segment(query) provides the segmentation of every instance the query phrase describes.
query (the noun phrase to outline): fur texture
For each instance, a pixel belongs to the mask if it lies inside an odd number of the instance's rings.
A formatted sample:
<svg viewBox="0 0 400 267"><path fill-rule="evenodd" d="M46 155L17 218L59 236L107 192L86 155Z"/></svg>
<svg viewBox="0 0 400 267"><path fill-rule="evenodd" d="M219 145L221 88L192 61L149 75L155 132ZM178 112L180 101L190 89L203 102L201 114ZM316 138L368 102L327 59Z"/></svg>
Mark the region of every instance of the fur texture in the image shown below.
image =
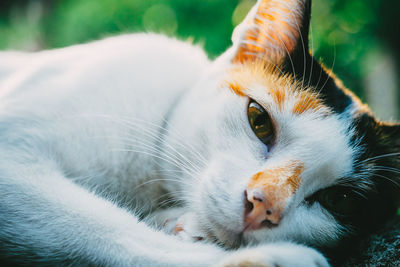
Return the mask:
<svg viewBox="0 0 400 267"><path fill-rule="evenodd" d="M265 1L258 3L235 33L232 47L211 63L202 50L190 44L151 34L125 35L83 45L31 54L5 52L0 55L0 136L0 259L13 264L139 266L328 266L328 261L316 248L335 261L345 256L343 249L355 239L380 226L395 213L399 199L399 148L399 126L377 121L369 109L306 52L311 1L299 0ZM273 133L270 144L262 142L250 125L248 116L249 104L255 102L269 117ZM249 229L249 220L258 226Z"/></svg>

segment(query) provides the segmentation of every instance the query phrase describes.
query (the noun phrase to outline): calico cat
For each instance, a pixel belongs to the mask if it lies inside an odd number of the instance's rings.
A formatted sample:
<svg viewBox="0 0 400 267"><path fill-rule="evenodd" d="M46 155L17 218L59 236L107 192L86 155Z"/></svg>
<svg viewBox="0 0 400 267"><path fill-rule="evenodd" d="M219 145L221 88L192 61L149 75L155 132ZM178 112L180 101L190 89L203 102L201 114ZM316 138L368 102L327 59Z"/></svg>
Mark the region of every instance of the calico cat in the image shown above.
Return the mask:
<svg viewBox="0 0 400 267"><path fill-rule="evenodd" d="M328 260L317 250L326 251L331 261L336 259L333 253L351 240L378 227L394 214L399 203L400 125L379 122L364 104L308 53L308 34L311 0L260 0L233 33L233 46L211 63L202 50L192 45L162 36L150 34L124 35L73 47L35 53L4 52L0 54L0 258L3 262L27 265L177 266L328 266Z"/></svg>

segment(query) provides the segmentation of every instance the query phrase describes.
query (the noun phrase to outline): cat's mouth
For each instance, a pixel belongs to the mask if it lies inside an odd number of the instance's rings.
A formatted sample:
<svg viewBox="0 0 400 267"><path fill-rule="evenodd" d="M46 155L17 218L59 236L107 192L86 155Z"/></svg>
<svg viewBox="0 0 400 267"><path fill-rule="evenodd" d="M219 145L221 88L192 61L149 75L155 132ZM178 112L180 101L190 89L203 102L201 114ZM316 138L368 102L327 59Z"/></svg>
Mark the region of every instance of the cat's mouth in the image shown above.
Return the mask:
<svg viewBox="0 0 400 267"><path fill-rule="evenodd" d="M243 232L239 232L229 229L225 226L220 224L211 218L208 218L209 224L211 223L213 227L202 227L205 235L205 239L210 242L214 243L224 248L229 249L236 249L241 246L246 245L245 239L243 237Z"/></svg>

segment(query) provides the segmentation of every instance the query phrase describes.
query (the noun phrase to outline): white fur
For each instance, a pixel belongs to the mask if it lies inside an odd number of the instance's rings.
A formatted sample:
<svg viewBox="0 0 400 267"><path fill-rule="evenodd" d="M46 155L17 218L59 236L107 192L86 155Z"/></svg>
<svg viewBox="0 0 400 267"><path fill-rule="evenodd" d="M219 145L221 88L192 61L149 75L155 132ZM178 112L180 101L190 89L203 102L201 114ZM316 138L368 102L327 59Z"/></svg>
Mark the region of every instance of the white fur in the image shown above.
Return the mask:
<svg viewBox="0 0 400 267"><path fill-rule="evenodd" d="M265 267L274 266L287 266L310 267L325 267L329 265L324 257L313 249L303 246L296 245L289 243L278 243L267 245L254 249L243 250L222 261L218 266L234 267L247 266Z"/></svg>

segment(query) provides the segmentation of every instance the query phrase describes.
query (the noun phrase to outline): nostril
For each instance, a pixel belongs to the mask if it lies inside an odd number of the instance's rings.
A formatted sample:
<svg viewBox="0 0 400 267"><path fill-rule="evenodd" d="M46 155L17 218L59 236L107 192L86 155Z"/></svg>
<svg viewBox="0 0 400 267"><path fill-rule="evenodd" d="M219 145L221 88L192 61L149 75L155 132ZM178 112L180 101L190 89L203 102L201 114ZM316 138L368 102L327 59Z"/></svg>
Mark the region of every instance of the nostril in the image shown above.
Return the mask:
<svg viewBox="0 0 400 267"><path fill-rule="evenodd" d="M257 188L252 188L244 191L244 226L243 231L255 230L263 228L268 228L270 229L278 226L280 222L282 216L282 212L280 206L272 202L265 196L263 191Z"/></svg>
<svg viewBox="0 0 400 267"><path fill-rule="evenodd" d="M254 204L248 200L247 195L247 191L244 192L245 209L245 214L246 214L250 213L253 209L254 208Z"/></svg>
<svg viewBox="0 0 400 267"><path fill-rule="evenodd" d="M247 200L246 203L246 214L250 213L253 209L254 208L254 204Z"/></svg>

